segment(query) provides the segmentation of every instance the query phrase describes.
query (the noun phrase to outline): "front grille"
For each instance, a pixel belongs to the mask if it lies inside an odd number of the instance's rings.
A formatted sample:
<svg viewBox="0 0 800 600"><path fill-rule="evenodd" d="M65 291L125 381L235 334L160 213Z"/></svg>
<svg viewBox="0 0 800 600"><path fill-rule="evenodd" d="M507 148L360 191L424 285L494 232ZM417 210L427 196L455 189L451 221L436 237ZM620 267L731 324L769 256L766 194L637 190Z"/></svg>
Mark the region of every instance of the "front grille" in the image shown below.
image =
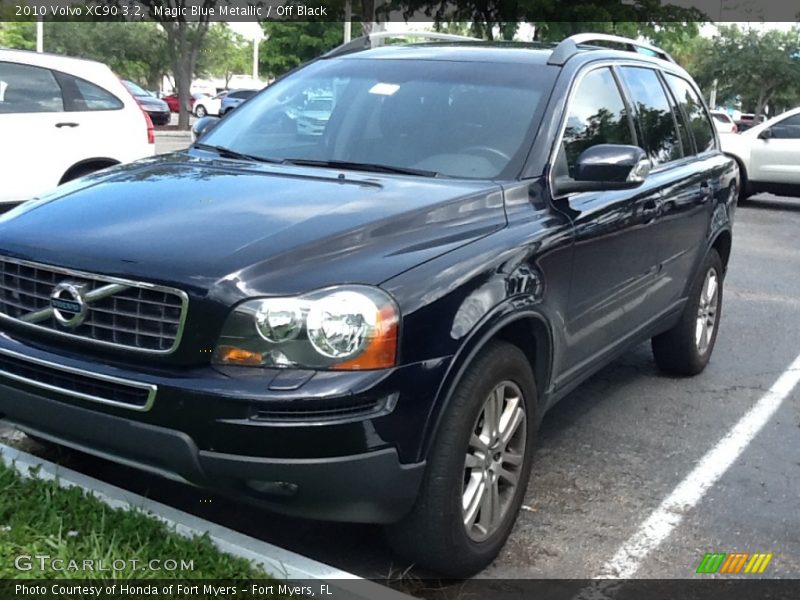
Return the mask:
<svg viewBox="0 0 800 600"><path fill-rule="evenodd" d="M0 380L6 385L18 388L20 383L68 396L105 404L140 410L148 410L154 401L156 389L154 385L144 384L84 372L67 367L16 355L8 354L3 351L0 355Z"/></svg>
<svg viewBox="0 0 800 600"><path fill-rule="evenodd" d="M253 418L257 420L284 422L298 422L340 420L369 416L382 412L387 405L389 398L375 399L364 399L347 398L339 400L327 400L321 401L305 400L288 403L276 403L268 408L260 407L256 409Z"/></svg>
<svg viewBox="0 0 800 600"><path fill-rule="evenodd" d="M0 315L17 321L63 334L94 341L100 343L153 352L170 352L178 345L186 309L186 296L179 290L63 269L0 257ZM53 309L51 295L58 284L68 284L79 290L85 301L85 314L79 322L67 325L59 322Z"/></svg>

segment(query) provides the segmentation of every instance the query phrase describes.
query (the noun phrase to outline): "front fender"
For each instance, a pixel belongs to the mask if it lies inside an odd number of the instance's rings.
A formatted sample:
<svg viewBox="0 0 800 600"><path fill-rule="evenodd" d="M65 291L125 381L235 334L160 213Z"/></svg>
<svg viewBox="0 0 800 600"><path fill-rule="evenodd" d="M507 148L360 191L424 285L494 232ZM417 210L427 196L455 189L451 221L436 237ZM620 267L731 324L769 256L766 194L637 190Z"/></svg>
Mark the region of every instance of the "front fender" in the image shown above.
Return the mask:
<svg viewBox="0 0 800 600"><path fill-rule="evenodd" d="M526 295L508 299L495 307L468 334L457 352L452 358L444 377L438 388L424 427L420 456L417 460L422 460L427 456L448 406L453 393L474 359L489 342L495 339L507 339L507 335L518 331L522 339L530 339L530 347L524 349L532 361L538 394L537 419L541 419L546 406L544 399L545 391L549 388L553 361L553 340L552 329L547 318L539 309L539 299L532 295Z"/></svg>

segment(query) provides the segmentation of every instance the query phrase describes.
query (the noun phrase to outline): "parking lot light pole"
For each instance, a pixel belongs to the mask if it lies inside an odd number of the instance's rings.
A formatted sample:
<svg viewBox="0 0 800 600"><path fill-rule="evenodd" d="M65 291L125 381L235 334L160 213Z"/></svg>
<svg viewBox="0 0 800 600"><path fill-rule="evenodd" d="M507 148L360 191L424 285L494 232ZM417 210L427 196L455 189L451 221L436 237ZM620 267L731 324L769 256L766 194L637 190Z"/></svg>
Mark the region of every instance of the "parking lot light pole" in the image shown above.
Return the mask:
<svg viewBox="0 0 800 600"><path fill-rule="evenodd" d="M36 53L43 53L43 33L44 35L43 26L43 21L41 17L38 17L36 24Z"/></svg>
<svg viewBox="0 0 800 600"><path fill-rule="evenodd" d="M266 37L259 27L257 31L254 28L253 39L252 76L254 83L259 80L259 44Z"/></svg>
<svg viewBox="0 0 800 600"><path fill-rule="evenodd" d="M352 5L351 0L346 0L345 4L344 13L344 22L343 39L343 43L347 43L351 41L352 17Z"/></svg>

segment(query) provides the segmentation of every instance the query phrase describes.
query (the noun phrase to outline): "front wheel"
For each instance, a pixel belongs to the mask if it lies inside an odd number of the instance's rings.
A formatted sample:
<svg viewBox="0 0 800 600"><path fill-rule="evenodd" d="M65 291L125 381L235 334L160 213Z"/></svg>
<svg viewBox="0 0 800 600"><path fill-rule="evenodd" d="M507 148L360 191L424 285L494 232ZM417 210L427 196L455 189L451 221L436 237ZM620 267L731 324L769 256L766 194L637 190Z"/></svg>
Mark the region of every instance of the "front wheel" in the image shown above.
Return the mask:
<svg viewBox="0 0 800 600"><path fill-rule="evenodd" d="M711 249L706 257L695 281L680 321L670 330L657 336L652 339L652 349L656 363L663 371L679 375L695 375L704 370L711 356L716 339L722 310L723 272L722 261L716 249Z"/></svg>
<svg viewBox="0 0 800 600"><path fill-rule="evenodd" d="M502 342L492 342L473 362L455 390L430 453L425 475L415 507L402 521L387 528L388 542L398 554L418 565L450 577L467 577L484 568L496 558L511 531L523 499L529 476L537 423L535 383L528 359L516 346Z"/></svg>

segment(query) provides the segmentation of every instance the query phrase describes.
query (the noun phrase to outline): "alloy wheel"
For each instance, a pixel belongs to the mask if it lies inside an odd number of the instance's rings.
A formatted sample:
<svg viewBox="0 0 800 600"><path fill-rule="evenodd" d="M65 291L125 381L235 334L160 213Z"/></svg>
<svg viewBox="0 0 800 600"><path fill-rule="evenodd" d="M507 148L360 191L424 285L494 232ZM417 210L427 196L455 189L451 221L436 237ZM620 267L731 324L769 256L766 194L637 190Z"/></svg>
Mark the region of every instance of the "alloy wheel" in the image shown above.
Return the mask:
<svg viewBox="0 0 800 600"><path fill-rule="evenodd" d="M712 268L707 272L701 292L696 322L695 337L695 341L698 352L702 355L707 352L711 342L716 324L718 311L719 299L719 279L716 269Z"/></svg>
<svg viewBox="0 0 800 600"><path fill-rule="evenodd" d="M512 504L517 489L524 460L527 433L525 403L520 387L510 381L503 381L494 388L485 401L473 428L465 459L462 495L462 516L467 535L475 542L484 541L498 529Z"/></svg>

